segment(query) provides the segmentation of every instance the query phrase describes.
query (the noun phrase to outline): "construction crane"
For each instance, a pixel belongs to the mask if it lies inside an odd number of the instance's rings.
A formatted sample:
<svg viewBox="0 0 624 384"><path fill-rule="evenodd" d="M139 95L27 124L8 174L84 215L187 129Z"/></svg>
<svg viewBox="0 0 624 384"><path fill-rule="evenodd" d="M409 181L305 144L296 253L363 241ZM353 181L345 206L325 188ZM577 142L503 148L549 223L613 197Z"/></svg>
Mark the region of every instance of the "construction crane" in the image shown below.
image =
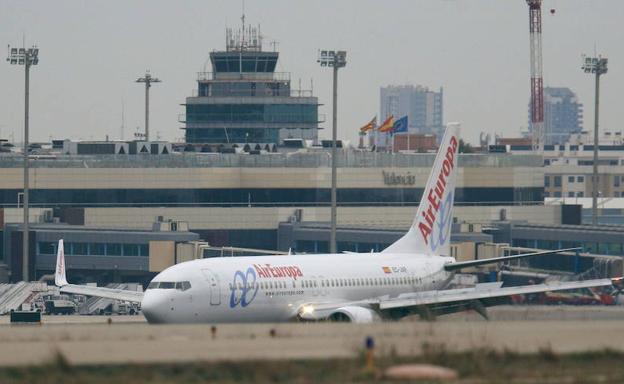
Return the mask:
<svg viewBox="0 0 624 384"><path fill-rule="evenodd" d="M542 61L542 33L541 10L542 0L526 0L529 7L530 50L531 92L531 122L532 144L533 150L542 154L544 143L544 107L543 84Z"/></svg>

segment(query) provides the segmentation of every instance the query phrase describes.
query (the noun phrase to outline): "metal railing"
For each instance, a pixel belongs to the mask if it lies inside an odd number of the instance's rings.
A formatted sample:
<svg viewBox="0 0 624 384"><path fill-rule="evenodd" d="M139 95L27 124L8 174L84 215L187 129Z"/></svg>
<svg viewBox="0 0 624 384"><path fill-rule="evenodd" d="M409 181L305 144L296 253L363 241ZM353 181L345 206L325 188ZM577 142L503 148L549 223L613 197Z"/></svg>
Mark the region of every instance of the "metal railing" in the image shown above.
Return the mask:
<svg viewBox="0 0 624 384"><path fill-rule="evenodd" d="M132 156L132 162L127 155L60 155L37 159L31 159L30 166L34 168L195 168L214 167L237 168L310 168L331 167L329 150L320 150L311 152L270 153L261 155L210 153L176 153L164 156ZM339 150L337 158L338 168L431 168L435 157L434 153L385 153L344 150ZM535 172L543 172L542 157L534 155L485 154L460 154L458 162L459 168L504 167L522 167L535 168ZM0 154L0 168L22 168L24 159L18 154Z"/></svg>
<svg viewBox="0 0 624 384"><path fill-rule="evenodd" d="M39 208L60 207L87 207L100 208L123 207L191 207L214 208L226 207L227 208L245 207L249 208L256 207L266 208L279 207L329 207L331 202L321 201L295 202L290 201L280 202L252 202L220 202L216 203L206 202L160 202L156 203L144 202L138 202L124 203L125 202L105 203L47 202L31 202L30 206ZM498 202L455 202L454 205L461 207L500 207L523 206L544 206L543 201L502 201ZM420 201L388 202L371 201L359 202L342 202L338 201L338 206L343 207L417 207ZM4 204L0 203L0 207L5 208L15 208L15 205L8 203Z"/></svg>
<svg viewBox="0 0 624 384"><path fill-rule="evenodd" d="M229 90L223 93L200 94L198 89L194 89L190 92L192 97L211 97L215 98L222 97L230 97L234 96L239 97L280 97L303 98L307 98L314 97L312 90L288 89L270 90L266 90L257 89L252 92L251 90Z"/></svg>
<svg viewBox="0 0 624 384"><path fill-rule="evenodd" d="M290 72L198 72L198 81L225 80L262 80L285 81L291 81Z"/></svg>
<svg viewBox="0 0 624 384"><path fill-rule="evenodd" d="M192 120L187 120L187 114L178 114L178 121L182 123L201 124L234 124L238 123L243 124L315 124L325 121L325 114L317 114L315 118L306 117L301 114L279 114L261 113L245 113L209 114L192 114Z"/></svg>

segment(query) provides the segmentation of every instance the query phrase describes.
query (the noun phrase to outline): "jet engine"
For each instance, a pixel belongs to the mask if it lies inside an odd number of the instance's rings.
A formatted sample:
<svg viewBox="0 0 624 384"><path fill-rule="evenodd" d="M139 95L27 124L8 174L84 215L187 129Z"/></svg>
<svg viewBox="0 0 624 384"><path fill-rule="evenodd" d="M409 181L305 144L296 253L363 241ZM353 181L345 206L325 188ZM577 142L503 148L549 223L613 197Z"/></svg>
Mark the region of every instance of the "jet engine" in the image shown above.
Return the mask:
<svg viewBox="0 0 624 384"><path fill-rule="evenodd" d="M337 309L329 315L327 319L330 321L339 322L364 323L369 323L381 320L377 312L369 308L362 307L356 306L346 306Z"/></svg>

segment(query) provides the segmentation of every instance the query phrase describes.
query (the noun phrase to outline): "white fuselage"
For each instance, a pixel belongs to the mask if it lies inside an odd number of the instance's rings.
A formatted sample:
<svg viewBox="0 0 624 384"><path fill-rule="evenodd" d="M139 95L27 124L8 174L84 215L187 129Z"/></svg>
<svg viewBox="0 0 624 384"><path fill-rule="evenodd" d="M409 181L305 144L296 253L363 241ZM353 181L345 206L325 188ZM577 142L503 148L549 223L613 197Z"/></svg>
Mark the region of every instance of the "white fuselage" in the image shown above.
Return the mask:
<svg viewBox="0 0 624 384"><path fill-rule="evenodd" d="M201 259L174 265L156 276L145 293L142 303L142 311L150 323L208 323L241 322L277 322L295 319L304 304L329 304L371 299L396 297L402 294L440 289L447 285L452 275L444 270L443 265L455 261L449 257L402 254L361 253L357 254L336 254L218 258Z"/></svg>

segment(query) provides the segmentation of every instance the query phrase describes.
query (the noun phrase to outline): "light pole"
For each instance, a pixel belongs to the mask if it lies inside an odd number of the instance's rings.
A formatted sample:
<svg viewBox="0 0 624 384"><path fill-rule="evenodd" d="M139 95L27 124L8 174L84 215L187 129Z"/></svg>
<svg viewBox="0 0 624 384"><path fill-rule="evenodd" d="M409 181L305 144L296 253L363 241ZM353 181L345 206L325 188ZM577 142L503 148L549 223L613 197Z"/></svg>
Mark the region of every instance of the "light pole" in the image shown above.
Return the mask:
<svg viewBox="0 0 624 384"><path fill-rule="evenodd" d="M584 62L582 68L585 73L591 73L595 74L595 108L594 131L593 162L592 191L592 224L597 226L598 193L598 158L599 136L599 92L600 76L607 73L607 58L599 57L584 57Z"/></svg>
<svg viewBox="0 0 624 384"><path fill-rule="evenodd" d="M25 109L24 128L23 159L24 163L23 168L24 189L23 196L23 244L22 267L22 279L29 282L29 76L30 66L38 64L38 56L39 50L35 45L31 48L10 48L9 56L6 60L13 65L24 65L25 69Z"/></svg>
<svg viewBox="0 0 624 384"><path fill-rule="evenodd" d="M331 221L330 244L330 253L336 253L336 228L337 206L337 193L336 189L337 175L337 152L336 148L337 134L337 83L338 69L342 68L346 66L346 51L329 51L323 50L319 52L319 57L317 61L323 67L333 67L333 106L332 129L332 155L331 194Z"/></svg>
<svg viewBox="0 0 624 384"><path fill-rule="evenodd" d="M157 78L151 76L148 69L145 76L136 80L137 83L145 83L145 141L149 141L149 89L152 83L158 83L162 81Z"/></svg>

